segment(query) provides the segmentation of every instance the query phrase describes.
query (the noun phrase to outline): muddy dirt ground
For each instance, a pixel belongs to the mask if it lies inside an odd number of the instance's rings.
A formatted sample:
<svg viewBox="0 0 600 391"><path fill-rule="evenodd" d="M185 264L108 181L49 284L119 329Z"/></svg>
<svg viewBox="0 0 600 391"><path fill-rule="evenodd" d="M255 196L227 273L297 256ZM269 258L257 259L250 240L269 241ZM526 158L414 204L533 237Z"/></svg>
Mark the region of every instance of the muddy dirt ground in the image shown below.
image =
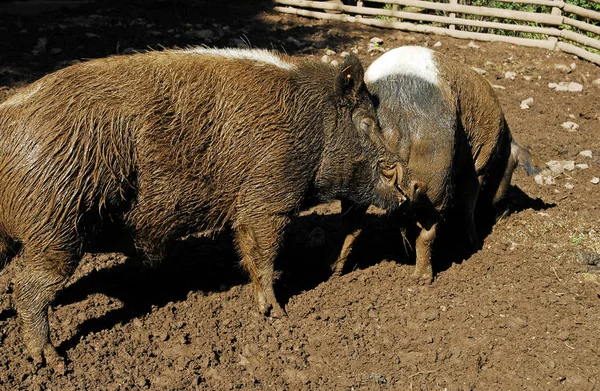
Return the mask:
<svg viewBox="0 0 600 391"><path fill-rule="evenodd" d="M356 49L366 66L377 56L366 52L371 37L382 37L385 49L407 44L431 46L468 66L479 67L496 90L516 138L536 154L540 161L571 160L589 167L554 175L555 184L539 185L519 169L515 174L510 198L515 212L497 223L485 238L483 249L463 260L457 257L453 240L445 240L436 250L436 278L431 286L417 286L411 278L415 260L405 252L398 234L399 222L371 213L342 277L329 280L328 248L340 221L338 204L321 205L296 217L287 233L285 247L276 264L282 274L275 288L290 317L283 319L264 319L255 309L247 278L240 268L228 233L197 235L182 240L170 260L152 269L119 254L88 254L50 311L51 339L67 360L67 373L60 374L47 367L34 372L24 350L11 300L11 281L17 270L12 263L0 275L0 390L223 390L236 389L313 390L446 389L451 390L600 389L600 212L598 205L600 186L589 181L600 176L600 85L592 83L600 77L600 68L565 54L496 43L475 42L480 48L468 47L468 41L299 18L271 12L269 3L222 1L129 2L101 1L69 9L46 9L36 15L23 7L20 14L9 14L7 3L0 5L0 100L12 94L15 88L76 61L146 49L193 45L230 46L248 42L254 47L279 49L295 55L322 57L329 48L337 53L330 58L340 60L339 53ZM551 91L547 83L564 81L583 84L582 92ZM580 125L573 133L560 126L568 120ZM535 98L529 109L520 109L521 100ZM554 68L559 64L575 67L569 72ZM581 150L592 150L592 158L579 155ZM460 232L463 227L455 225L446 232ZM504 77L507 71L516 73L514 79Z"/></svg>

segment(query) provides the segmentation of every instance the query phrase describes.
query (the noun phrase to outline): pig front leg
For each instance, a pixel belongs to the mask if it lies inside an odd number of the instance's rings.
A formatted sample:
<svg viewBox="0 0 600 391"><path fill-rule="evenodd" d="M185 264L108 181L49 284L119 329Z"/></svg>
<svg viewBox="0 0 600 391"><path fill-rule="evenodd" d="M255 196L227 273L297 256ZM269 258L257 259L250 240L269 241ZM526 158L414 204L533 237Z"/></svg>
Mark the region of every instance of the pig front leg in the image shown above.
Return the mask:
<svg viewBox="0 0 600 391"><path fill-rule="evenodd" d="M332 264L331 268L333 272L332 276L336 277L341 275L347 259L352 249L353 244L362 231L362 222L369 206L355 204L354 202L346 200L342 200L341 205L342 223L340 231L336 235L336 243L334 248L339 248L339 244L341 243L341 249L337 255L336 261ZM341 238L344 238L342 243Z"/></svg>
<svg viewBox="0 0 600 391"><path fill-rule="evenodd" d="M287 315L276 299L273 286L274 278L274 262L283 238L284 229L289 221L288 216L270 215L254 216L243 221L239 221L233 226L236 242L242 265L249 274L260 313L274 317L283 317Z"/></svg>
<svg viewBox="0 0 600 391"><path fill-rule="evenodd" d="M413 275L416 278L418 282L428 284L432 282L433 278L432 263L431 263L433 243L436 237L437 229L437 222L430 225L428 225L417 222L417 224L421 230L416 240L415 246L416 256L416 264L415 271Z"/></svg>

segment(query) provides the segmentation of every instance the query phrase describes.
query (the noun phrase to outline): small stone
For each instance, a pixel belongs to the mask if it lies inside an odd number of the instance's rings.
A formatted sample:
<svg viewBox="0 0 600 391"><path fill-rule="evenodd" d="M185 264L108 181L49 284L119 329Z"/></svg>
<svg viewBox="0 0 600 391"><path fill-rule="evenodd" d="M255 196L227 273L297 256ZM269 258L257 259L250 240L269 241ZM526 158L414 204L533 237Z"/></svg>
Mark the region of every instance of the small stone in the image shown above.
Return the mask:
<svg viewBox="0 0 600 391"><path fill-rule="evenodd" d="M199 39L204 39L202 40L208 39L212 39L214 36L214 34L212 30L204 29L205 30L201 30L194 32L194 36Z"/></svg>
<svg viewBox="0 0 600 391"><path fill-rule="evenodd" d="M576 123L571 121L569 121L562 123L560 126L570 132L576 132L579 127L580 126Z"/></svg>
<svg viewBox="0 0 600 391"><path fill-rule="evenodd" d="M550 169L552 173L557 174L561 174L565 171L573 171L575 168L575 162L573 161L558 161L554 160L546 163L546 164Z"/></svg>
<svg viewBox="0 0 600 391"><path fill-rule="evenodd" d="M332 60L330 64L334 66L338 66L339 64L340 63L336 60Z"/></svg>
<svg viewBox="0 0 600 391"><path fill-rule="evenodd" d="M491 86L495 89L505 90L506 88L506 87L499 85L493 85Z"/></svg>
<svg viewBox="0 0 600 391"><path fill-rule="evenodd" d="M147 32L148 34L149 35L155 37L159 37L163 35L163 33L161 31L151 30Z"/></svg>
<svg viewBox="0 0 600 391"><path fill-rule="evenodd" d="M359 52L360 51L356 48L352 48L354 49L351 49L351 52L355 54L358 54Z"/></svg>
<svg viewBox="0 0 600 391"><path fill-rule="evenodd" d="M323 55L321 59L322 62L325 63L330 63L331 61L330 57L327 55Z"/></svg>
<svg viewBox="0 0 600 391"><path fill-rule="evenodd" d="M476 44L472 41L471 40L467 46L470 48L479 49L480 47L480 46Z"/></svg>
<svg viewBox="0 0 600 391"><path fill-rule="evenodd" d="M559 70L566 73L570 73L572 70L569 66L562 64L557 64L556 66L555 64L555 69Z"/></svg>
<svg viewBox="0 0 600 391"><path fill-rule="evenodd" d="M549 82L548 87L557 91L579 92L583 90L583 85L580 84L575 82L561 82L559 83L550 83Z"/></svg>
<svg viewBox="0 0 600 391"><path fill-rule="evenodd" d="M529 109L531 104L533 104L534 99L530 97L526 99L521 102L520 107L522 109Z"/></svg>
<svg viewBox="0 0 600 391"><path fill-rule="evenodd" d="M100 38L100 36L99 35L94 33L89 32L85 35L89 38Z"/></svg>
<svg viewBox="0 0 600 391"><path fill-rule="evenodd" d="M583 85L580 84L575 82L570 82L567 87L569 92L579 92L583 90Z"/></svg>
<svg viewBox="0 0 600 391"><path fill-rule="evenodd" d="M576 164L576 167L579 169L584 170L589 168L588 164Z"/></svg>
<svg viewBox="0 0 600 391"><path fill-rule="evenodd" d="M584 150L579 153L579 156L590 158L592 158L593 155L591 150Z"/></svg>
<svg viewBox="0 0 600 391"><path fill-rule="evenodd" d="M344 58L348 56L349 56L350 53L345 51L341 52L340 56Z"/></svg>
<svg viewBox="0 0 600 391"><path fill-rule="evenodd" d="M291 36L290 36L285 40L290 43L291 43L297 47L301 47L305 45L302 42Z"/></svg>
<svg viewBox="0 0 600 391"><path fill-rule="evenodd" d="M600 178L597 177L593 177L590 181L591 183L596 184L600 183Z"/></svg>
<svg viewBox="0 0 600 391"><path fill-rule="evenodd" d="M526 81L530 81L533 80L533 76L523 76L523 77Z"/></svg>
<svg viewBox="0 0 600 391"><path fill-rule="evenodd" d="M141 377L136 380L136 385L142 388L146 387L148 384L148 380L146 378L142 377Z"/></svg>
<svg viewBox="0 0 600 391"><path fill-rule="evenodd" d="M576 63L572 63L568 66L570 66L571 70L575 70L576 68Z"/></svg>
<svg viewBox="0 0 600 391"><path fill-rule="evenodd" d="M558 339L564 341L568 339L569 337L569 332L565 330L560 332L556 335Z"/></svg>
<svg viewBox="0 0 600 391"><path fill-rule="evenodd" d="M483 69L475 67L472 67L470 68L476 72L481 75L484 75L488 72L484 69Z"/></svg>
<svg viewBox="0 0 600 391"><path fill-rule="evenodd" d="M52 48L50 51L51 54L56 55L61 54L63 51L63 49L59 48Z"/></svg>
<svg viewBox="0 0 600 391"><path fill-rule="evenodd" d="M370 39L370 43L378 45L382 45L384 43L383 39L382 39L378 37L374 37Z"/></svg>
<svg viewBox="0 0 600 391"><path fill-rule="evenodd" d="M592 82L592 83L596 85L600 86L600 78L596 79Z"/></svg>
<svg viewBox="0 0 600 391"><path fill-rule="evenodd" d="M336 54L336 52L332 50L328 49L325 54L329 56L335 56Z"/></svg>
<svg viewBox="0 0 600 391"><path fill-rule="evenodd" d="M41 53L45 53L46 51L47 41L48 43L47 38L44 37L38 38L38 40L32 51L32 54L37 55Z"/></svg>
<svg viewBox="0 0 600 391"><path fill-rule="evenodd" d="M517 74L515 72L507 71L506 73L505 71L504 77L505 79L509 79L514 80Z"/></svg>
<svg viewBox="0 0 600 391"><path fill-rule="evenodd" d="M431 308L431 309L425 311L420 314L419 315L422 321L432 321L436 319L439 315L439 311L435 308Z"/></svg>
<svg viewBox="0 0 600 391"><path fill-rule="evenodd" d="M437 42L432 46L435 47L441 47L442 45L443 44L439 41Z"/></svg>
<svg viewBox="0 0 600 391"><path fill-rule="evenodd" d="M542 185L544 184L544 176L540 173L535 176L534 179L537 184Z"/></svg>
<svg viewBox="0 0 600 391"><path fill-rule="evenodd" d="M574 185L571 183L566 183L565 186L565 188L570 190L574 188Z"/></svg>
<svg viewBox="0 0 600 391"><path fill-rule="evenodd" d="M548 169L544 169L543 171L538 174L534 177L536 183L540 185L549 184L554 184L554 180L552 174L552 172Z"/></svg>
<svg viewBox="0 0 600 391"><path fill-rule="evenodd" d="M373 52L385 52L385 49L381 46L379 44L369 43L369 45L368 52L372 53Z"/></svg>

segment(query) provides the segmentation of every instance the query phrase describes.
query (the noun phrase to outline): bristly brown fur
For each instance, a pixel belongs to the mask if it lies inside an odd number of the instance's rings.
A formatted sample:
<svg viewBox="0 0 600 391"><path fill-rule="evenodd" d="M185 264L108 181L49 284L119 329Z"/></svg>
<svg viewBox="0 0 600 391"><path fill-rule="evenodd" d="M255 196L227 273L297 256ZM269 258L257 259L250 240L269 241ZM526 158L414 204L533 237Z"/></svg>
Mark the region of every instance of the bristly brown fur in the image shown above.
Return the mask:
<svg viewBox="0 0 600 391"><path fill-rule="evenodd" d="M227 224L233 227L236 245L255 288L260 310L283 313L272 292L273 262L290 216L308 196L315 195L323 200L346 197L361 205L373 203L390 208L397 205L397 191L378 174L379 163L390 159L379 134L370 98L362 82L363 70L357 58L350 56L341 67L272 54L279 59L272 62L185 51L165 51L93 60L62 69L35 82L0 105L0 256L6 261L9 240L20 244L23 270L16 282L15 303L23 322L24 341L37 362L44 356L56 356L48 340L47 307L75 267L84 251L95 246L117 245L100 234L115 229L131 238L137 252L150 261L162 259L168 244L179 235L204 229L218 229ZM292 66L277 66L279 60Z"/></svg>

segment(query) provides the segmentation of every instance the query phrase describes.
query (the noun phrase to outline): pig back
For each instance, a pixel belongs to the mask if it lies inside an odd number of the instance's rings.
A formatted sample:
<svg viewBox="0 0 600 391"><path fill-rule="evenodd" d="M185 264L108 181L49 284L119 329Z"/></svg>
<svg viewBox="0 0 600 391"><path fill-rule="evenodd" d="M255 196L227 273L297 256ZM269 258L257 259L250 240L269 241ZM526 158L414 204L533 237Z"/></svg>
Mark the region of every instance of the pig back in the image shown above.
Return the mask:
<svg viewBox="0 0 600 391"><path fill-rule="evenodd" d="M253 62L171 52L157 52L140 55L114 57L78 64L46 76L0 106L0 182L0 199L5 229L11 236L22 238L86 221L93 223L95 219L78 219L83 213L101 218L114 212L134 228L144 224L161 226L157 231L172 232L204 226L218 226L258 188L271 189L261 193L266 202L291 203L297 185L291 182L305 179L313 173L319 153L307 155L305 151L319 151L320 135L309 131L318 128L319 115L313 111L310 116L298 110L300 101L316 108L320 102L313 102L293 87L289 71ZM134 211L142 207L153 212L142 219Z"/></svg>
<svg viewBox="0 0 600 391"><path fill-rule="evenodd" d="M510 147L508 140L508 129L505 125L504 115L497 97L493 89L486 79L471 69L441 54L435 53L440 69L440 75L448 87L449 99L453 100L459 114L460 131L463 132L469 146L472 163L477 176L484 176L488 171L498 155L509 153ZM502 152L501 148L508 149Z"/></svg>

